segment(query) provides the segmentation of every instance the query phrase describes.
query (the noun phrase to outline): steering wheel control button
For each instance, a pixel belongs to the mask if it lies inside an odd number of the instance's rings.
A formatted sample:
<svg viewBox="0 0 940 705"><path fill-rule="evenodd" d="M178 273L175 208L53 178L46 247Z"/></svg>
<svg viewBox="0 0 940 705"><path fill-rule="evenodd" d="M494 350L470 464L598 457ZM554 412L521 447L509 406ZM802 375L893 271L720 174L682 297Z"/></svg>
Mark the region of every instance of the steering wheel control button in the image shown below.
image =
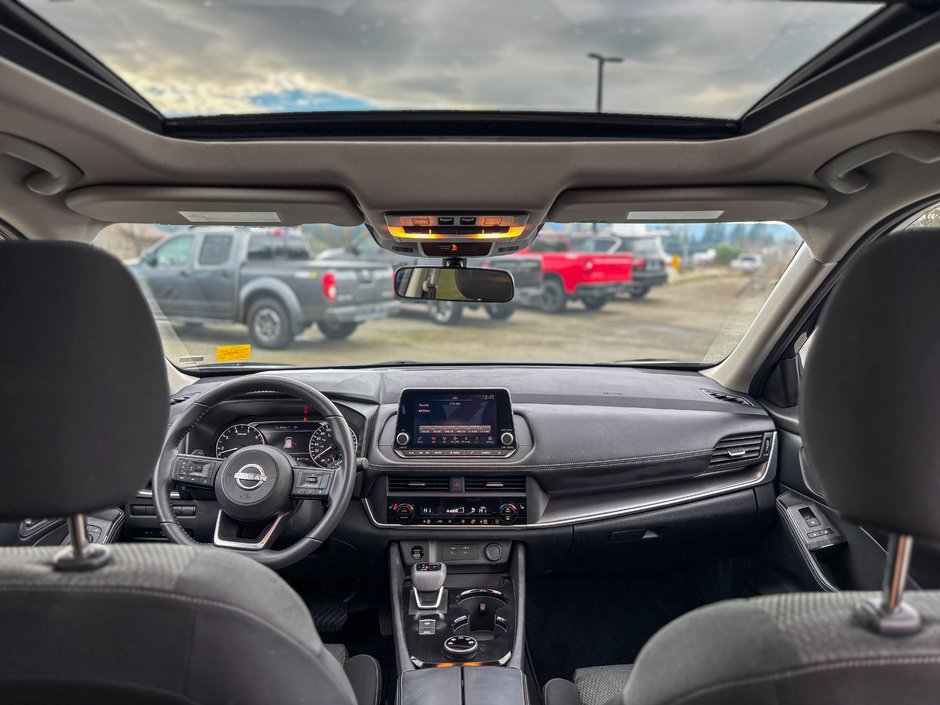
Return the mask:
<svg viewBox="0 0 940 705"><path fill-rule="evenodd" d="M498 510L498 515L499 523L503 525L510 525L514 524L518 517L518 509L513 503L507 503L500 506Z"/></svg>
<svg viewBox="0 0 940 705"><path fill-rule="evenodd" d="M329 486L332 478L332 473L328 472L310 470L294 467L294 485L290 495L296 499L306 499L324 496L328 493Z"/></svg>
<svg viewBox="0 0 940 705"><path fill-rule="evenodd" d="M477 641L474 637L465 635L450 636L444 641L443 650L448 656L455 660L464 660L471 657L477 652L479 645Z"/></svg>
<svg viewBox="0 0 940 705"><path fill-rule="evenodd" d="M214 484L216 475L220 465L220 461L200 456L178 456L174 462L173 475L173 480L179 484L194 487L210 487Z"/></svg>

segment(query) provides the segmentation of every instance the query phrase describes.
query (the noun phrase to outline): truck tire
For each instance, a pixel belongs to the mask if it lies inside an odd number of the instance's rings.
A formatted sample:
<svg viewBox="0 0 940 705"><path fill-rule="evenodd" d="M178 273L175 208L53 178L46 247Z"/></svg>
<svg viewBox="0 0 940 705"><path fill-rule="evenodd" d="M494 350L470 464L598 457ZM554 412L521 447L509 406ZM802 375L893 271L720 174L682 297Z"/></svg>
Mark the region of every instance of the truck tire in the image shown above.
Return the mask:
<svg viewBox="0 0 940 705"><path fill-rule="evenodd" d="M359 324L355 322L333 322L319 321L317 326L322 334L327 338L333 340L340 340L349 337L357 328Z"/></svg>
<svg viewBox="0 0 940 705"><path fill-rule="evenodd" d="M542 311L549 313L560 313L565 310L567 303L567 296L562 283L559 279L553 277L544 281L542 294L540 298L540 307Z"/></svg>
<svg viewBox="0 0 940 705"><path fill-rule="evenodd" d="M463 314L463 306L459 303L443 301L433 301L428 303L428 313L431 321L439 325L455 325L460 322Z"/></svg>
<svg viewBox="0 0 940 705"><path fill-rule="evenodd" d="M610 298L609 296L594 294L596 295L586 295L581 297L580 299L585 308L592 311L601 309L609 302Z"/></svg>
<svg viewBox="0 0 940 705"><path fill-rule="evenodd" d="M648 294L650 290L648 286L640 285L631 288L629 291L630 297L635 300L639 300L643 298Z"/></svg>
<svg viewBox="0 0 940 705"><path fill-rule="evenodd" d="M282 303L274 298L263 298L256 301L250 306L246 320L248 327L249 337L253 344L265 349L284 349L292 342L293 338L292 322L288 312Z"/></svg>
<svg viewBox="0 0 940 705"><path fill-rule="evenodd" d="M500 304L486 304L484 307L490 318L494 320L505 320L511 317L520 306L516 303L502 303Z"/></svg>

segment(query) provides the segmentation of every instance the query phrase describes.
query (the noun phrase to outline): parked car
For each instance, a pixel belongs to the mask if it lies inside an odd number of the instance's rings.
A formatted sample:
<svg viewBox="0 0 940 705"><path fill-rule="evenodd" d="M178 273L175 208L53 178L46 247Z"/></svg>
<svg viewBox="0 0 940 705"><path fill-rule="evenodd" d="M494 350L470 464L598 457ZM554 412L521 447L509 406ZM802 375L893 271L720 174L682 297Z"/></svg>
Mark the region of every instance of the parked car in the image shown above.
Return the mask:
<svg viewBox="0 0 940 705"><path fill-rule="evenodd" d="M476 304L441 301L426 302L429 318L439 325L454 325L461 321L465 310L475 310L482 307L493 320L504 320L510 318L520 305L540 303L543 290L543 279L541 259L535 256L523 257L470 258L467 266L496 268L510 272L514 277L515 293L512 301L505 303ZM428 264L428 260L421 260L396 254L381 248L368 232L363 232L344 247L324 250L317 257L317 261L350 260L387 263L394 268L399 266ZM426 305L420 301L405 301L413 304Z"/></svg>
<svg viewBox="0 0 940 705"><path fill-rule="evenodd" d="M745 273L753 273L762 267L762 259L761 255L754 253L743 253L735 259L730 262L730 266L733 270Z"/></svg>
<svg viewBox="0 0 940 705"><path fill-rule="evenodd" d="M572 239L572 250L576 252L586 252L610 255L631 255L633 259L632 278L625 288L632 298L639 299L645 297L652 287L667 284L668 278L665 262L668 258L659 237L647 234L641 235L628 234L624 235L612 234Z"/></svg>
<svg viewBox="0 0 940 705"><path fill-rule="evenodd" d="M383 317L400 310L391 285L392 271L387 264L356 261L332 261L328 264L314 261L302 235L280 229L237 228L233 229L191 228L167 237L127 265L149 293L160 314L171 320L192 324L219 322L246 323L252 343L262 348L279 349L287 347L300 332L315 323L323 335L332 340L350 336L362 322Z"/></svg>
<svg viewBox="0 0 940 705"><path fill-rule="evenodd" d="M542 310L549 313L559 313L565 309L569 300L579 300L588 310L599 310L618 294L627 291L633 281L633 270L634 258L630 255L612 255L573 251L571 237L554 233L542 233L532 245L512 257L535 256L540 259L543 276L543 289L539 304Z"/></svg>

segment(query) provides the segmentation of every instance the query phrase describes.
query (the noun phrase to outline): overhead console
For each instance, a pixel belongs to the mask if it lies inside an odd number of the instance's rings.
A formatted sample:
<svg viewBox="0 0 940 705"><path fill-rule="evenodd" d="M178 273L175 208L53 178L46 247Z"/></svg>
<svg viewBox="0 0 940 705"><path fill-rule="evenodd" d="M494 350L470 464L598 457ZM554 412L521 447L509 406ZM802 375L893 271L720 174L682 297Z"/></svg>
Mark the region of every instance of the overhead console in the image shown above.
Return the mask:
<svg viewBox="0 0 940 705"><path fill-rule="evenodd" d="M529 223L529 214L522 212L429 212L425 213L385 213L385 222L374 226L372 232L378 244L383 248L399 254L418 257L441 258L463 258L510 254L526 247L535 239L539 228Z"/></svg>

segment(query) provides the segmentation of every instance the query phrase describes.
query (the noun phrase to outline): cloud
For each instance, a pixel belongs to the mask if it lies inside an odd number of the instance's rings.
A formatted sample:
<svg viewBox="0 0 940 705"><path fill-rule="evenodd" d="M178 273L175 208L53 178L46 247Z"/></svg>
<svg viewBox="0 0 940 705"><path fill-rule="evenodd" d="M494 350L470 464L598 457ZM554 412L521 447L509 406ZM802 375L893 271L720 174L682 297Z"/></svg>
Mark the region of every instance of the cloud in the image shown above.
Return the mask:
<svg viewBox="0 0 940 705"><path fill-rule="evenodd" d="M351 109L419 109L594 110L596 65L585 56L590 51L623 57L625 62L606 66L605 109L612 112L738 117L770 88L873 11L876 6L814 2L761 2L746 0L368 0L74 0L69 2L25 0L25 4L78 42L167 115Z"/></svg>

